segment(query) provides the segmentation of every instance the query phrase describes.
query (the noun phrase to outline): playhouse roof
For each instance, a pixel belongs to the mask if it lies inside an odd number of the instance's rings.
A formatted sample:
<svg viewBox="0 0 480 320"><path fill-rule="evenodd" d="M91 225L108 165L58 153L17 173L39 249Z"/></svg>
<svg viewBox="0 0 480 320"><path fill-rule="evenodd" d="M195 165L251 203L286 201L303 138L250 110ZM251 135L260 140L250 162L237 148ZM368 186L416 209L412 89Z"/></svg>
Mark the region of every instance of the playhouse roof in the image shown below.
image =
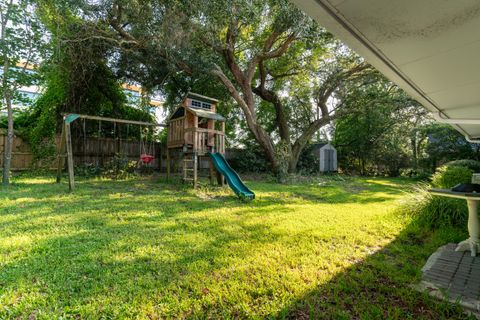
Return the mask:
<svg viewBox="0 0 480 320"><path fill-rule="evenodd" d="M205 102L215 104L219 102L219 100L209 97L198 94L197 93L189 92L186 96L186 98L189 98L202 101Z"/></svg>
<svg viewBox="0 0 480 320"><path fill-rule="evenodd" d="M214 112L202 109L199 109L186 107L186 109L196 115L196 116L206 118L224 122L226 119L222 116L221 115Z"/></svg>
<svg viewBox="0 0 480 320"><path fill-rule="evenodd" d="M211 119L224 122L227 120L224 117L217 113L210 111L202 109L191 108L180 105L175 110L168 119L168 121L184 116L185 112L185 110L192 113L197 116L199 117Z"/></svg>

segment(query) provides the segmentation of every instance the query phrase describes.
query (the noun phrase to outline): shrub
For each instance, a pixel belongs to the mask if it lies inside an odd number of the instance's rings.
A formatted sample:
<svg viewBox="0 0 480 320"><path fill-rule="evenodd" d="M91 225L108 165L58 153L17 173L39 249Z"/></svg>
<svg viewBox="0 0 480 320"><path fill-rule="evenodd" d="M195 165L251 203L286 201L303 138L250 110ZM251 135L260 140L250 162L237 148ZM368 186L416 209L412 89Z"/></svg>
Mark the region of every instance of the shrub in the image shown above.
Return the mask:
<svg viewBox="0 0 480 320"><path fill-rule="evenodd" d="M472 160L468 159L464 159L462 160L457 160L451 161L445 164L445 166L451 167L456 166L456 167L460 166L462 167L466 167L470 169L474 172L480 172L480 161Z"/></svg>
<svg viewBox="0 0 480 320"><path fill-rule="evenodd" d="M400 169L400 176L405 177L412 178L420 180L426 180L430 179L432 172L424 169L406 168L402 168L404 169Z"/></svg>
<svg viewBox="0 0 480 320"><path fill-rule="evenodd" d="M76 165L74 169L76 177L77 176L88 177L92 177L100 175L102 173L102 169L100 166L93 163L85 163L80 165Z"/></svg>
<svg viewBox="0 0 480 320"><path fill-rule="evenodd" d="M420 184L415 189L403 202L399 209L401 213L413 217L414 221L422 227L430 229L435 229L443 227L454 227L465 228L468 218L468 211L466 201L459 199L448 198L444 197L431 195L427 190L431 187L427 184Z"/></svg>
<svg viewBox="0 0 480 320"><path fill-rule="evenodd" d="M402 213L412 216L416 222L420 224L420 226L432 229L443 227L460 227L464 228L468 219L468 211L466 201L459 199L455 199L438 196L432 196L428 191L431 185L425 184L421 184L416 187L414 191L410 196L406 198L400 209ZM457 166L443 166L438 168L432 179L432 186L438 188L451 188L460 183L470 183L473 171L467 167Z"/></svg>
<svg viewBox="0 0 480 320"><path fill-rule="evenodd" d="M129 160L125 158L118 154L115 154L114 158L105 165L102 174L104 177L116 180L127 179L134 175L137 167L137 162Z"/></svg>
<svg viewBox="0 0 480 320"><path fill-rule="evenodd" d="M239 172L258 173L262 173L270 171L269 165L265 158L263 151L259 148L255 146L243 149L233 149L226 151L231 155L228 159L229 163L233 169Z"/></svg>
<svg viewBox="0 0 480 320"><path fill-rule="evenodd" d="M443 166L438 168L436 172L432 178L432 185L437 188L451 188L460 183L470 183L472 178L473 171L467 167L455 166Z"/></svg>
<svg viewBox="0 0 480 320"><path fill-rule="evenodd" d="M318 150L315 144L310 144L303 150L298 161L297 170L300 174L307 175L315 174L319 173L319 157L315 154Z"/></svg>

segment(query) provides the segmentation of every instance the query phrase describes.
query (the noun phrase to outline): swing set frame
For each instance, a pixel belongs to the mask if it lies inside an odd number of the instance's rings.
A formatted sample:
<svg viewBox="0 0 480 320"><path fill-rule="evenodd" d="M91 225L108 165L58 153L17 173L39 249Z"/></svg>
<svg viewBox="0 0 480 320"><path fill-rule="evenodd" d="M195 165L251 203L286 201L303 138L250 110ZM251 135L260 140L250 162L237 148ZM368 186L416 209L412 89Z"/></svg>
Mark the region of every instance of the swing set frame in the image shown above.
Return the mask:
<svg viewBox="0 0 480 320"><path fill-rule="evenodd" d="M65 165L65 160L67 160L67 166L69 186L69 191L72 192L75 190L74 163L73 158L73 153L71 131L71 123L78 119L93 120L117 123L129 124L142 126L163 127L168 127L165 124L153 123L138 121L103 117L69 113L71 114L63 114L63 120L60 144L59 146L57 160L57 173L56 182L61 183L62 172Z"/></svg>

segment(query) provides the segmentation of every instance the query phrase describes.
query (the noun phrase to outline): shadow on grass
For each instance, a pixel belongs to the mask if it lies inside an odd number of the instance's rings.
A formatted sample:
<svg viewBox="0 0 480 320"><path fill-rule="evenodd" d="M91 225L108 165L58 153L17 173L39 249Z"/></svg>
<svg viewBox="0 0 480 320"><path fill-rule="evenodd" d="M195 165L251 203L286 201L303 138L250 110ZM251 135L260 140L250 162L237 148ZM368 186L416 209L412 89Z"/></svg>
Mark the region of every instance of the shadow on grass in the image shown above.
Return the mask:
<svg viewBox="0 0 480 320"><path fill-rule="evenodd" d="M460 319L476 319L465 314L459 306L435 300L426 293L421 293L414 290L412 286L421 280L421 269L429 256L440 246L450 242L457 242L465 237L464 232L456 229L427 232L420 230L416 224L412 223L393 241L385 247L380 249L363 260L357 262L349 268L337 274L329 281L308 292L299 299L285 306L282 311L271 316L272 318L291 319Z"/></svg>
<svg viewBox="0 0 480 320"><path fill-rule="evenodd" d="M380 182L373 184L314 186L301 193L300 187L253 183L253 187L263 191L255 202L243 203L234 196L221 195L207 200L200 198L188 187L143 181L120 181L111 183L103 181L79 181L77 191L73 194L67 193L66 184L18 184L0 196L20 200L11 205L3 205L1 214L9 217L0 225L0 233L6 238L21 234L35 234L29 249L22 249L22 243L12 245L18 253L10 262L0 264L0 297L11 295L17 307L0 310L0 317L10 318L25 317L36 310L42 310L49 315L72 317L113 318L139 316L136 310L123 310L136 301L154 301L159 305L174 305L176 309L154 310L164 317L202 316L203 308L217 316L212 309L220 307L203 300L208 293L198 282L205 280L222 282L222 278L215 273L222 268L232 268L232 261L252 256L263 245L274 244L287 238L295 244L295 236L273 229L271 224L256 220L263 214L276 215L290 210L285 204L291 203L288 194L304 202L353 203L381 202L404 191L389 186L385 189ZM283 311L271 315L272 318L378 319L391 318L462 318L459 308L434 303L428 296L414 291L407 286L419 279L419 271L428 255L444 242L458 240L458 234L423 234L411 227L386 247L369 256L294 302L286 301ZM203 301L207 306L198 304L195 310L181 301ZM18 290L29 297L23 300L14 295ZM253 219L239 219L245 214L252 215ZM235 317L233 310L227 317Z"/></svg>
<svg viewBox="0 0 480 320"><path fill-rule="evenodd" d="M78 182L78 189L73 195L63 190L65 184L17 184L1 195L16 202L2 206L0 232L7 244L9 238L26 234L34 236L28 250L12 243L9 250L19 252L11 262L0 263L0 297L15 293L20 288L24 295L32 293L22 311L22 301L16 302L15 310L8 314L8 306L0 314L0 318L24 317L34 310L69 310L70 315L89 314L94 318L115 317L115 312L131 298L148 300L157 295L158 301L176 291L186 299L200 299L205 293L192 286L191 290L175 286L185 286L185 277L202 278L229 264L229 250L237 259L252 254L258 246L288 235L273 232L269 225L234 218L248 211L251 207L269 209L272 204L265 200L246 204L233 197L225 198L220 201L206 201L199 198L189 189L181 186L143 182L122 181L107 183L100 181ZM115 292L113 300L101 310L81 310L93 301L111 296ZM275 213L279 214L288 209L275 206ZM187 310L173 310L171 316L181 314ZM121 314L135 315L133 310ZM235 209L234 217L230 212Z"/></svg>

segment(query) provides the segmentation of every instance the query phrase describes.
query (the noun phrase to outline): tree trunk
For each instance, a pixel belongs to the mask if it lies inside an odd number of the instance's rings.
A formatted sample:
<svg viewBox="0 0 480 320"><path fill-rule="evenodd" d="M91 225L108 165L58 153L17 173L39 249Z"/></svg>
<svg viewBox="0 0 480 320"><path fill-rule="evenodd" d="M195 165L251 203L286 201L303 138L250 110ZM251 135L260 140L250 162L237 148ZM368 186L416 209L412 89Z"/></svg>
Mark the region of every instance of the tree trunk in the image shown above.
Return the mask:
<svg viewBox="0 0 480 320"><path fill-rule="evenodd" d="M310 140L318 130L319 130L325 125L329 123L333 118L327 115L314 121L305 129L301 135L295 142L292 146L291 149L289 164L288 173L295 173L297 168L298 161L302 152L307 145Z"/></svg>
<svg viewBox="0 0 480 320"><path fill-rule="evenodd" d="M5 99L7 107L7 119L8 119L7 138L5 139L4 148L4 156L3 173L3 177L2 182L4 186L8 186L10 182L10 174L12 155L12 151L14 135L13 124L13 113L11 99L8 93L5 95Z"/></svg>
<svg viewBox="0 0 480 320"><path fill-rule="evenodd" d="M232 97L238 104L242 110L248 127L253 134L256 140L264 151L268 161L270 162L274 173L278 173L279 169L279 164L276 156L273 142L268 134L257 122L255 111L255 104L253 96L253 92L250 85L246 85L240 86L242 95L240 93L230 80L217 65L211 72L215 76L218 78L229 92ZM237 80L237 82L241 82L243 75L233 63L230 70Z"/></svg>
<svg viewBox="0 0 480 320"><path fill-rule="evenodd" d="M417 170L418 160L418 147L417 136L417 132L414 132L414 133L411 139L412 155L413 165L413 169Z"/></svg>
<svg viewBox="0 0 480 320"><path fill-rule="evenodd" d="M290 156L288 167L288 172L290 173L294 173L296 172L298 163L300 156L301 153L304 148L299 149L297 148L293 148L291 153Z"/></svg>

